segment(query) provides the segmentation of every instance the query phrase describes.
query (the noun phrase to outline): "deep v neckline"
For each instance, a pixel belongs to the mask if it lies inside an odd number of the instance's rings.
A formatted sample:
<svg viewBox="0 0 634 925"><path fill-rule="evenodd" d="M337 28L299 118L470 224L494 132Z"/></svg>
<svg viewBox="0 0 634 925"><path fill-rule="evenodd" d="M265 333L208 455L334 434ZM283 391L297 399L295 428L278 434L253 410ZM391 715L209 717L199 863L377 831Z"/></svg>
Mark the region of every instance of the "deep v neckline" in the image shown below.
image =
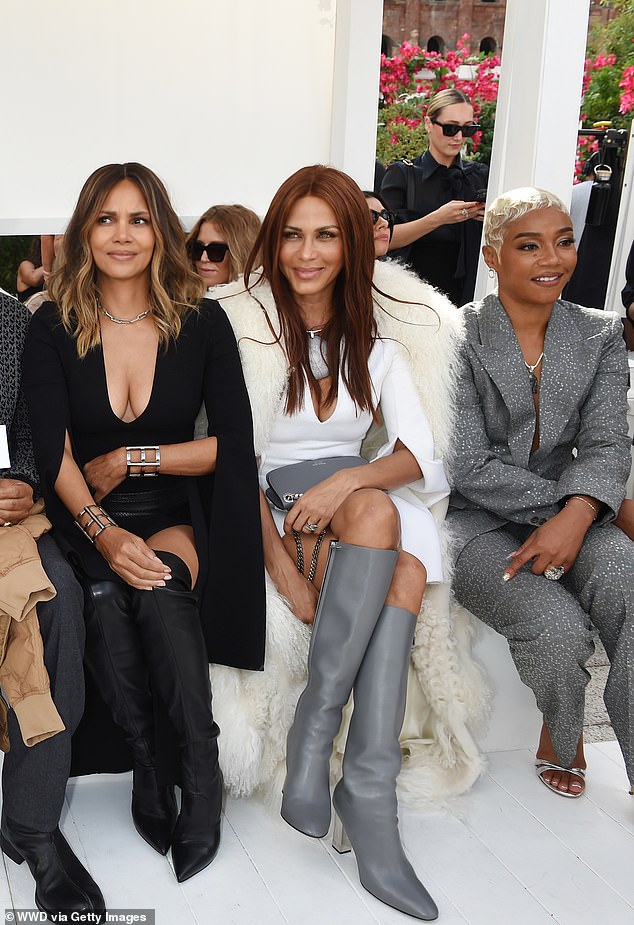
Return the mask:
<svg viewBox="0 0 634 925"><path fill-rule="evenodd" d="M318 424L324 425L331 421L337 411L340 402L341 386L342 382L340 374L338 376L338 381L337 396L331 412L328 417L323 420L319 417L318 411L315 407L314 397L310 386L306 385L306 388L314 416Z"/></svg>
<svg viewBox="0 0 634 925"><path fill-rule="evenodd" d="M120 424L127 426L137 423L147 412L152 402L156 385L156 374L158 362L158 354L160 347L160 341L157 340L150 391L147 401L142 411L131 420L127 421L117 415L113 408L110 396L105 353L103 341L99 345L101 360L101 368L106 401L107 406L110 413Z"/></svg>

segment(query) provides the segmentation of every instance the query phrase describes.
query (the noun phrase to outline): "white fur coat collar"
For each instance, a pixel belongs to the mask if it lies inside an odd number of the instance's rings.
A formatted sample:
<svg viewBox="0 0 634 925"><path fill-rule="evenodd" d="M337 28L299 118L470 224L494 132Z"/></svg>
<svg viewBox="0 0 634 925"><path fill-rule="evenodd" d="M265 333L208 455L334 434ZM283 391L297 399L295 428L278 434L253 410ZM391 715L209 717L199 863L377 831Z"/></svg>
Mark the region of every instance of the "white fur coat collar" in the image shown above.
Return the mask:
<svg viewBox="0 0 634 925"><path fill-rule="evenodd" d="M462 318L445 296L394 262L377 262L374 278L375 316L380 336L397 340L405 346L411 361L411 369L420 394L424 409L433 432L438 454L444 456L451 436L454 401L456 347L462 330ZM286 357L280 344L272 345L279 328L279 319L270 288L266 283L255 285L249 295L241 280L218 289L213 293L227 313L237 339L253 413L255 450L258 454L268 442L272 426L284 394L288 373Z"/></svg>

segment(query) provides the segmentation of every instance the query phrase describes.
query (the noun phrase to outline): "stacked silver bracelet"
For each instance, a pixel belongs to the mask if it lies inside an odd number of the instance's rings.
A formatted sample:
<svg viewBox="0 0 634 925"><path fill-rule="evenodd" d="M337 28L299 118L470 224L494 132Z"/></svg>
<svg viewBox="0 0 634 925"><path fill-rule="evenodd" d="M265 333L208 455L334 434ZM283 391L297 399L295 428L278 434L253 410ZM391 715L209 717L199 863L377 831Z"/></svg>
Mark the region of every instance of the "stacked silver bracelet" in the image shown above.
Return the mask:
<svg viewBox="0 0 634 925"><path fill-rule="evenodd" d="M160 446L126 446L126 462L127 476L132 477L151 477L158 476L161 462ZM147 459L147 452L151 450L154 454L154 459ZM139 452L139 458L133 460L132 455L133 452Z"/></svg>
<svg viewBox="0 0 634 925"><path fill-rule="evenodd" d="M94 544L96 538L105 530L109 527L117 526L108 513L100 506L96 504L91 504L82 508L76 516L74 522L78 528L87 538L90 542ZM95 527L94 532L90 532L93 527Z"/></svg>

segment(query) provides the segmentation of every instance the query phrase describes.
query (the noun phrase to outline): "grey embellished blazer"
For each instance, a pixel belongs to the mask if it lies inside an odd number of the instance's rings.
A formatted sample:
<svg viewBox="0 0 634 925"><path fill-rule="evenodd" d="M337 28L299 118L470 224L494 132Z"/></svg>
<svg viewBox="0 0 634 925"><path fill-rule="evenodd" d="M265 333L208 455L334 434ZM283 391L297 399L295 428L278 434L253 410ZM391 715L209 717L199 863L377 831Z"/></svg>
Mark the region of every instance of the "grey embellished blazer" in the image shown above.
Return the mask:
<svg viewBox="0 0 634 925"><path fill-rule="evenodd" d="M0 289L0 424L6 425L8 438L11 467L7 469L0 469L0 478L14 478L28 483L34 488L36 495L39 482L34 459L28 415L24 396L20 389L21 377L21 362L25 336L31 315L23 305L4 291Z"/></svg>
<svg viewBox="0 0 634 925"><path fill-rule="evenodd" d="M530 453L537 420L529 378L514 330L496 294L463 307L466 338L461 351L455 441L449 464L453 487L448 518L457 552L476 535L493 530L507 522L538 526L559 511L565 498L577 492L593 496L606 505L598 523L613 520L623 500L631 462L627 420L628 366L621 321L616 313L599 311L560 300L555 303L546 333L541 373L538 450Z"/></svg>

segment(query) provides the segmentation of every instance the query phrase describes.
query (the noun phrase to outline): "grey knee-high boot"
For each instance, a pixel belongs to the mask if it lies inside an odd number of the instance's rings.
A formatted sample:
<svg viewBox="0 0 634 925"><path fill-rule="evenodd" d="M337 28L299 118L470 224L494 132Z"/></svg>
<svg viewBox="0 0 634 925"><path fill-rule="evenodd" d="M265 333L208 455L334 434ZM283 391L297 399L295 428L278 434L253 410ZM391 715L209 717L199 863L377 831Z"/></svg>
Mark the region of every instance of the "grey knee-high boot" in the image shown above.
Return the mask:
<svg viewBox="0 0 634 925"><path fill-rule="evenodd" d="M388 905L419 919L434 920L438 915L438 909L405 855L399 836L396 780L402 763L399 736L404 717L409 659L416 618L414 613L390 605L384 607L369 645L354 686L354 708L344 755L343 776L333 793L333 805L354 849L361 882L365 889ZM350 850L340 841L338 851Z"/></svg>
<svg viewBox="0 0 634 925"><path fill-rule="evenodd" d="M287 774L283 790L281 814L290 825L310 836L321 837L328 832L331 814L329 763L333 740L341 723L342 710L347 701L390 585L398 556L398 551L363 547L333 541L317 608L309 652L307 685L298 702L294 719L287 741Z"/></svg>

